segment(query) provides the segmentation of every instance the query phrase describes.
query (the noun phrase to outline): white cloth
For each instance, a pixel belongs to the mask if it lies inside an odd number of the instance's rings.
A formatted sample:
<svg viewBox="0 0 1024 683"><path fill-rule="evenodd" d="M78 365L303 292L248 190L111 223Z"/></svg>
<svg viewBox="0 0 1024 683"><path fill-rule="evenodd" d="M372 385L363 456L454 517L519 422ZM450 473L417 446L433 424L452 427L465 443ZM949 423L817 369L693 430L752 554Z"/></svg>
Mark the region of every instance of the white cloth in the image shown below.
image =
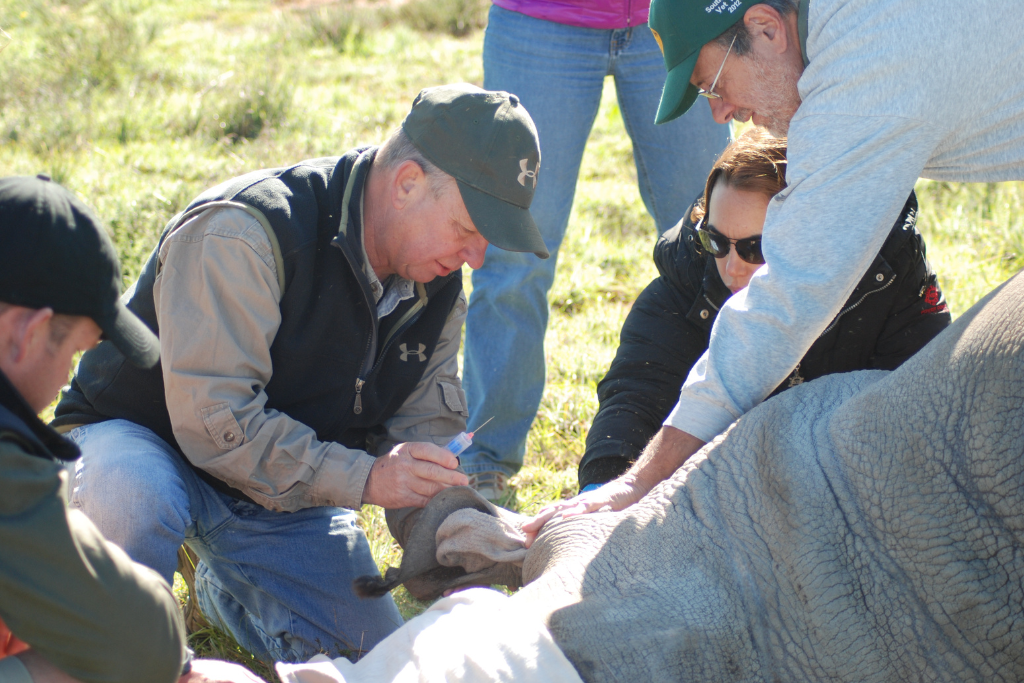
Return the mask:
<svg viewBox="0 0 1024 683"><path fill-rule="evenodd" d="M446 566L461 566L469 574L483 571L500 563L512 563L521 567L526 557L525 537L520 524L470 508L453 511L436 531L436 558L439 563Z"/></svg>
<svg viewBox="0 0 1024 683"><path fill-rule="evenodd" d="M422 683L444 681L448 683L522 682L583 683L569 661L554 642L542 618L502 593L487 588L472 588L440 600L424 613L411 620L379 644L355 665L343 658L332 660L320 654L305 664L277 664L276 669L282 683Z"/></svg>

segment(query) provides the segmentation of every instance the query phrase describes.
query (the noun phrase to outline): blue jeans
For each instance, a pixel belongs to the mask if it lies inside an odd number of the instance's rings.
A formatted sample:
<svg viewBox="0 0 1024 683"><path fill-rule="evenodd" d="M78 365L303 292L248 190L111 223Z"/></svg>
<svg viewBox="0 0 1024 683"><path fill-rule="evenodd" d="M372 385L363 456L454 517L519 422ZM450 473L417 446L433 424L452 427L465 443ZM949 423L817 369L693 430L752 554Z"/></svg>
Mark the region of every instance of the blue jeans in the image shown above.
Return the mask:
<svg viewBox="0 0 1024 683"><path fill-rule="evenodd" d="M613 75L624 124L632 141L640 194L660 234L675 224L702 189L713 162L729 141L729 127L714 123L708 106L695 106L686 115L666 125L653 125L666 72L662 55L647 25L617 30L596 30L558 24L491 6L484 44L484 88L516 93L537 125L541 150L541 169L531 211L552 257L548 260L489 247L483 267L475 271L466 329L464 385L469 406L471 428L494 416L461 459L464 472L502 471L513 475L522 465L527 435L540 403L545 381L543 342L548 319L547 295L553 281L558 252L569 218L584 147L598 111L605 75Z"/></svg>
<svg viewBox="0 0 1024 683"><path fill-rule="evenodd" d="M304 661L321 651L350 655L367 651L403 623L390 594L380 599L359 599L352 591L353 578L378 572L366 538L357 525L354 511L321 506L292 513L277 512L222 494L201 480L169 445L149 429L125 420L113 420L75 428L68 435L84 453L76 467L70 503L87 514L107 538L122 547L132 559L152 568L171 583L176 566L176 552L184 540L200 558L195 583L199 607L210 622L228 633L263 662Z"/></svg>

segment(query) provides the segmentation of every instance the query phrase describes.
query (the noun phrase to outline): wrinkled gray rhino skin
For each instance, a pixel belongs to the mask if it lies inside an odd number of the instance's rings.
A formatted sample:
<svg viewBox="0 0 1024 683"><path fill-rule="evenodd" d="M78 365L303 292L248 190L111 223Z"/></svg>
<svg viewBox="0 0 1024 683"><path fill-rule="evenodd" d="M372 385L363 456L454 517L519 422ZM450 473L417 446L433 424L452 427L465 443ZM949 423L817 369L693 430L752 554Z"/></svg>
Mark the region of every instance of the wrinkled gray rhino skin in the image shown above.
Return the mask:
<svg viewBox="0 0 1024 683"><path fill-rule="evenodd" d="M593 514L548 524L527 555L521 574L526 587L511 598L543 617L560 647L586 681L1024 681L1024 277L1019 275L974 307L899 370L830 375L790 390L756 408L637 504L621 512ZM460 505L477 506L474 496L462 492L435 499L420 518L435 520L412 532L431 538L444 517ZM401 575L430 581L437 560L404 558Z"/></svg>
<svg viewBox="0 0 1024 683"><path fill-rule="evenodd" d="M548 526L528 554L523 569L524 588L513 599L534 603L545 615L556 641L586 681L1024 681L1024 277L1018 275L975 307L899 369L828 376L793 389L757 407L640 502L624 511L573 518Z"/></svg>

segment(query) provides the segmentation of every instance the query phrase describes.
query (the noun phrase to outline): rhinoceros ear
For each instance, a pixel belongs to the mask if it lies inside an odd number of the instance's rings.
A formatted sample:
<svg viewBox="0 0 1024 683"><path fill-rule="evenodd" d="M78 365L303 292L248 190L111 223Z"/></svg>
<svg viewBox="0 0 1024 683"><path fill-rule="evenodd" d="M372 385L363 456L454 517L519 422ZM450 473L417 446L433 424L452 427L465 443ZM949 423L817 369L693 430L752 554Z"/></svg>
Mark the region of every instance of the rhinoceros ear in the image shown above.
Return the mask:
<svg viewBox="0 0 1024 683"><path fill-rule="evenodd" d="M408 542L409 537L415 525L423 511L423 508L408 507L399 509L385 509L385 518L388 529L390 533L400 547L405 548Z"/></svg>
<svg viewBox="0 0 1024 683"><path fill-rule="evenodd" d="M457 564L457 559L440 562L438 551L438 531L453 513L460 511L474 511L497 522L499 517L514 525L520 517L506 510L497 508L470 487L451 487L438 494L422 510L408 509L386 512L389 528L405 551L400 569L389 568L384 576L362 576L353 581L353 590L361 597L379 597L400 584L404 584L413 596L422 600L429 600L439 597L445 590L466 585L486 585L500 583L517 587L521 581L521 570L513 564L492 561L480 563L474 560L471 571ZM475 543L478 549L487 545L483 540ZM486 558L486 547L484 552L473 555Z"/></svg>

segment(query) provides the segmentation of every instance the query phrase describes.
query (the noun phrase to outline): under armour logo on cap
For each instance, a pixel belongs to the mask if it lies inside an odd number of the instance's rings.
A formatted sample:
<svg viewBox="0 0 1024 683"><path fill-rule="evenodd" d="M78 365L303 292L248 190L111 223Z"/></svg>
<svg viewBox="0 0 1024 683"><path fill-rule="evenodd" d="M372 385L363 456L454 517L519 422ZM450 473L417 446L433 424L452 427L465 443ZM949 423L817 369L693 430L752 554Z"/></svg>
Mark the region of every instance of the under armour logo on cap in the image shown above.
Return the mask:
<svg viewBox="0 0 1024 683"><path fill-rule="evenodd" d="M424 352L427 346L421 343L417 344L418 348L416 351L409 351L406 343L402 343L399 347L401 354L400 360L406 362L409 360L409 356L416 356L420 362L425 362L427 358Z"/></svg>
<svg viewBox="0 0 1024 683"><path fill-rule="evenodd" d="M519 174L517 179L520 184L525 187L526 185L526 178L532 179L533 188L536 188L537 182L537 175L539 171L540 161L539 159L534 170L528 170L528 159L521 159L519 163L522 172Z"/></svg>
<svg viewBox="0 0 1024 683"><path fill-rule="evenodd" d="M518 97L504 91L486 91L469 84L455 84L423 89L402 125L402 130L419 151L442 171L455 179L461 197L476 230L494 247L517 252L531 252L542 258L549 257L548 248L529 211L535 192L541 156L535 124Z"/></svg>

